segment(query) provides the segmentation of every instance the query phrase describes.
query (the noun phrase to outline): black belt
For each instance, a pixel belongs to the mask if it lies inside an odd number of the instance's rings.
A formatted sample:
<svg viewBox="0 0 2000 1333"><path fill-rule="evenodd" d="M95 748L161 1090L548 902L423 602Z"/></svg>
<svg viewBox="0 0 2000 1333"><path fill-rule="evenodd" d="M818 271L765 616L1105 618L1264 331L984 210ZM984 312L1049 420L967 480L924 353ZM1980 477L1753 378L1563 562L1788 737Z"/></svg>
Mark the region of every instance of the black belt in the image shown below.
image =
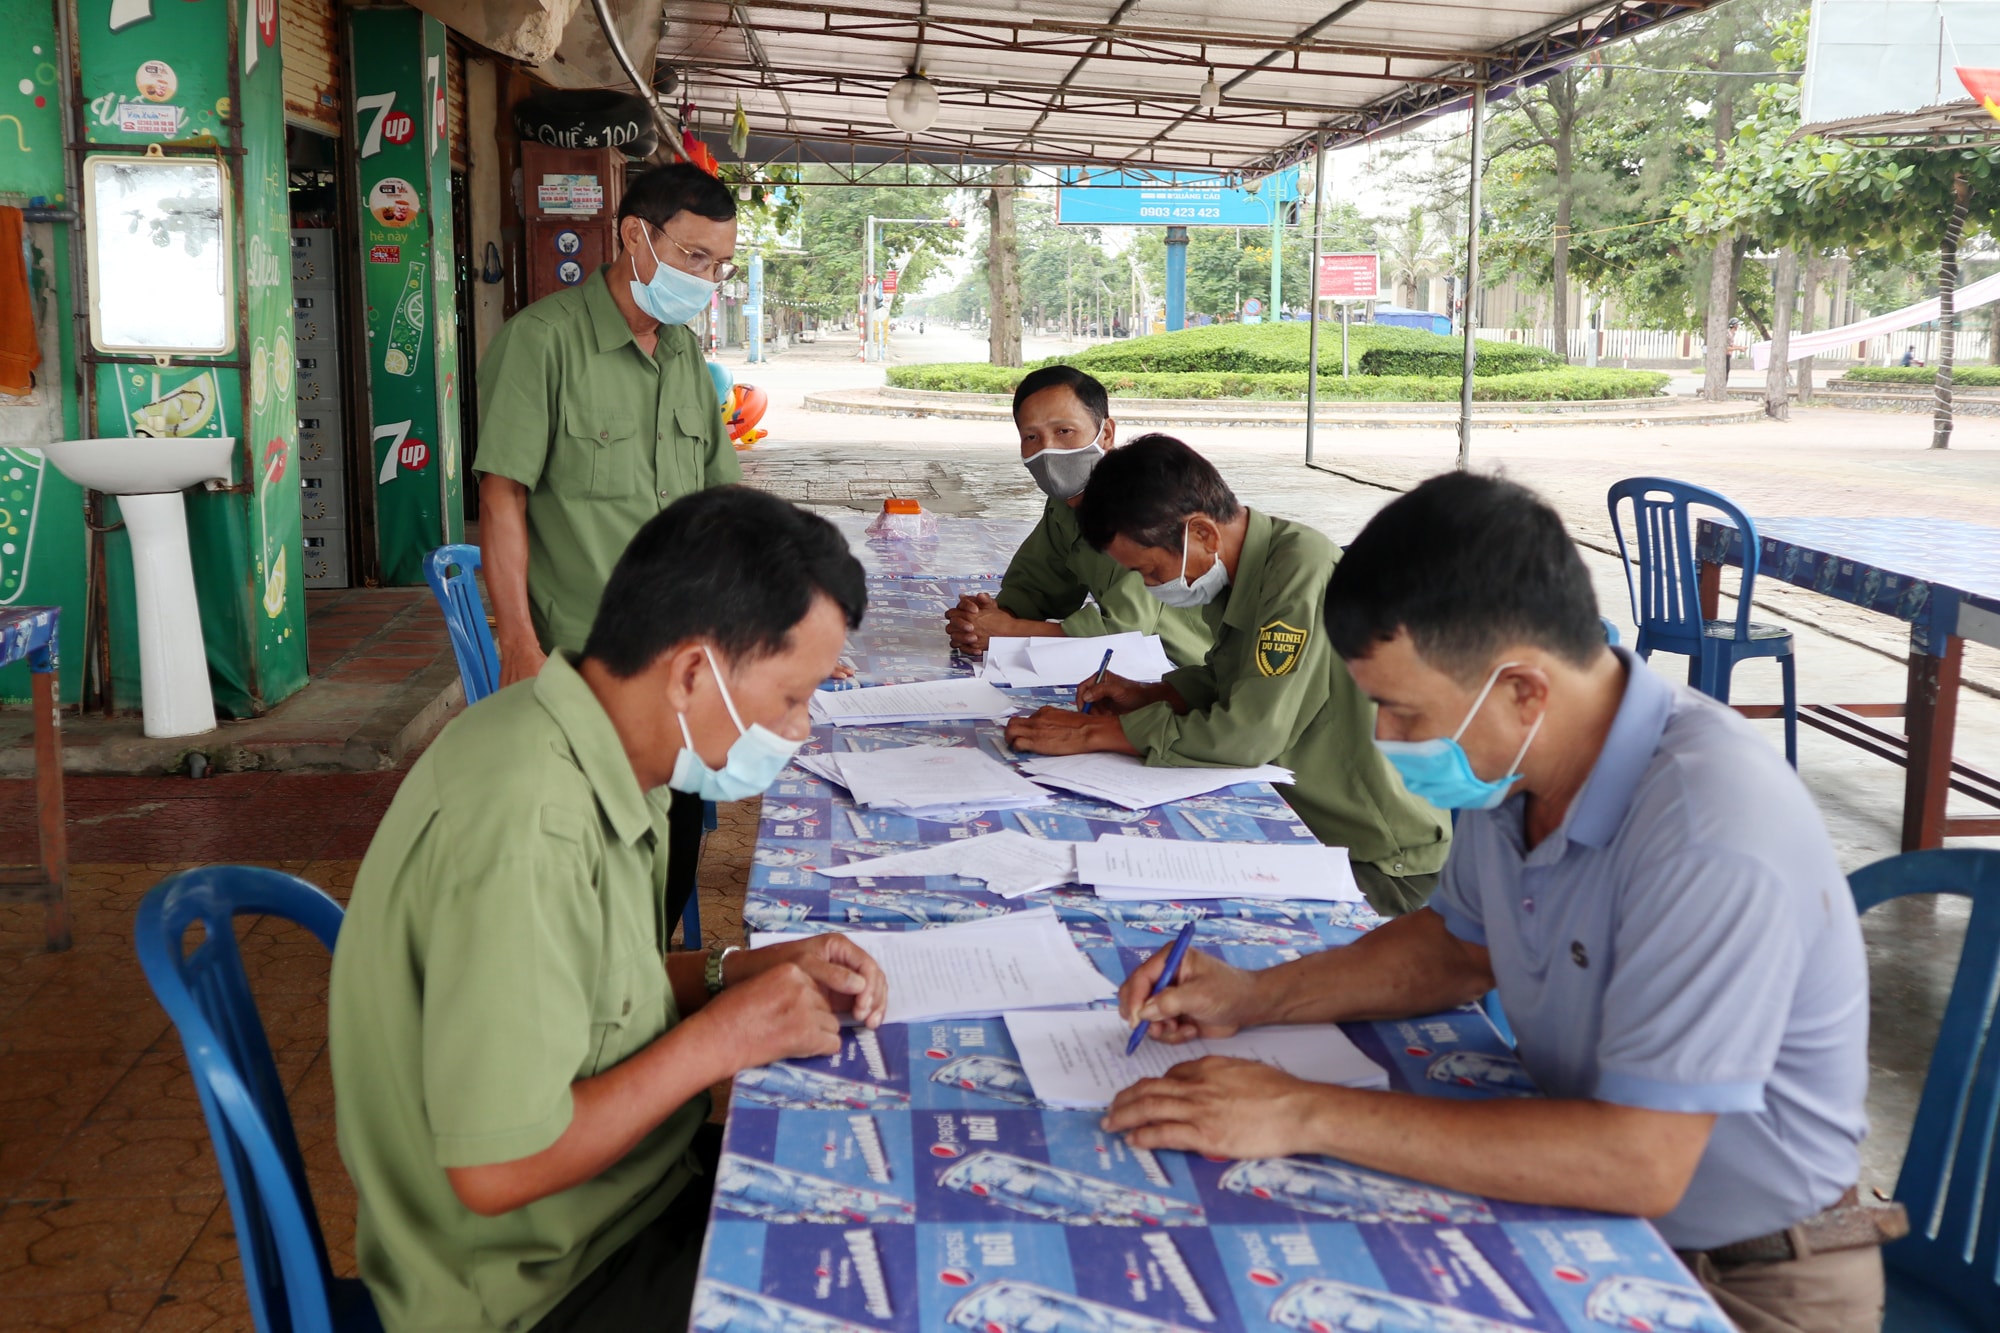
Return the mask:
<svg viewBox="0 0 2000 1333"><path fill-rule="evenodd" d="M1850 1187L1834 1204L1817 1214L1782 1230L1702 1251L1719 1268L1749 1264L1786 1262L1822 1253L1878 1246L1908 1235L1909 1225L1904 1205L1893 1201L1862 1202L1858 1186Z"/></svg>

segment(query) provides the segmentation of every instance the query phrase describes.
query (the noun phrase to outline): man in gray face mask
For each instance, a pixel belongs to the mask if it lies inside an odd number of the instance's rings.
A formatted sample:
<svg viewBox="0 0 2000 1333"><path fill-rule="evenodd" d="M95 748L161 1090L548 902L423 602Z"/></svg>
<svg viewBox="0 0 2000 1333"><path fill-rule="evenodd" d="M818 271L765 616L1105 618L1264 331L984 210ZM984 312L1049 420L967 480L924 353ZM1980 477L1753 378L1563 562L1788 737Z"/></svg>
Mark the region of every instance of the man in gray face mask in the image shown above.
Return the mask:
<svg viewBox="0 0 2000 1333"><path fill-rule="evenodd" d="M1117 423L1110 416L1106 390L1094 377L1068 366L1050 366L1029 373L1016 389L1013 408L1025 466L1048 498L1041 521L1013 557L997 595L965 596L947 615L947 631L955 647L969 653L984 653L990 637L1091 637L1120 632L1158 634L1168 655L1178 666L1202 662L1212 639L1197 607L1177 609L1147 594L1142 578L1084 541L1074 512L1092 472L1115 443Z"/></svg>

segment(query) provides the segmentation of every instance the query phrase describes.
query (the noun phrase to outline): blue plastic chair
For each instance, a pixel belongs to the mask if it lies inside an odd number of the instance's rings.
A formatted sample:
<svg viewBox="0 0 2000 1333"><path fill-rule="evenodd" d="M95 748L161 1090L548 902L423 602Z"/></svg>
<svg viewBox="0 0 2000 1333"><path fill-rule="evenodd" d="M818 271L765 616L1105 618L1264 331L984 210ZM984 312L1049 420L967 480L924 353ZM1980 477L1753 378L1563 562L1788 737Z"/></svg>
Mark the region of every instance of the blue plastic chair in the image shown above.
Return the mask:
<svg viewBox="0 0 2000 1333"><path fill-rule="evenodd" d="M478 702L497 690L501 673L498 658L475 575L483 566L479 547L457 543L432 550L424 561L424 575L443 613L459 669L467 706ZM682 916L684 949L697 950L702 947L699 906L699 887L691 891ZM718 816L713 802L704 802L703 829L713 831Z"/></svg>
<svg viewBox="0 0 2000 1333"><path fill-rule="evenodd" d="M1758 565L1759 541L1752 521L1724 495L1689 484L1659 477L1635 477L1615 483L1608 492L1608 506L1632 598L1638 633L1632 649L1644 661L1656 649L1689 656L1688 685L1727 705L1734 665L1747 658L1776 657L1781 671L1785 754L1794 769L1797 765L1797 713L1794 638L1782 627L1749 620ZM1744 540L1742 578L1734 619L1706 621L1701 614L1694 542L1693 506L1707 507L1728 516ZM1630 500L1633 509L1634 543L1629 547L1620 503ZM1634 546L1638 573L1634 583Z"/></svg>
<svg viewBox="0 0 2000 1333"><path fill-rule="evenodd" d="M1884 1248L1888 1293L1883 1333L1950 1333L1992 1329L2000 1300L2000 1031L1995 1030L1995 1012L2000 1006L2000 850L1942 849L1907 853L1864 867L1849 877L1858 911L1911 894L1951 893L1971 899L1972 910L1954 983L1946 1006L1895 1193L1908 1210L1912 1233Z"/></svg>
<svg viewBox="0 0 2000 1333"><path fill-rule="evenodd" d="M482 566L479 547L459 544L440 547L429 553L424 563L424 576L442 610L459 669L468 707L497 690L501 669L475 576Z"/></svg>
<svg viewBox="0 0 2000 1333"><path fill-rule="evenodd" d="M148 892L137 913L136 948L145 976L182 1038L226 1188L250 1304L259 1333L379 1333L381 1325L366 1287L358 1280L333 1277L282 1085L244 971L232 919L241 914L271 914L307 927L331 951L343 921L342 909L320 889L277 870L243 866L208 866L171 875ZM191 952L183 953L183 936L199 922L205 935Z"/></svg>

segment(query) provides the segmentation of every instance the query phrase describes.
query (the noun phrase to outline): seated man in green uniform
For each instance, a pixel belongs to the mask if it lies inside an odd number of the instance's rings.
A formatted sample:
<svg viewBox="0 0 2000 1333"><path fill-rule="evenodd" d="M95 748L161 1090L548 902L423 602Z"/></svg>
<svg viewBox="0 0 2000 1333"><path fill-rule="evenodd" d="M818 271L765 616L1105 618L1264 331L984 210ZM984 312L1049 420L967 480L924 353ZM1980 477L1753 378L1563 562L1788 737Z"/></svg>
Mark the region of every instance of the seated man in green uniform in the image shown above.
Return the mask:
<svg viewBox="0 0 2000 1333"><path fill-rule="evenodd" d="M1088 543L1141 576L1147 589L1170 606L1200 607L1215 641L1203 664L1180 668L1155 685L1111 677L1079 687L1077 699L1090 713L1049 707L1008 723L1007 739L1016 748L1052 754L1104 751L1142 756L1147 764L1167 766L1248 766L1273 762L1294 770L1296 783L1278 788L1321 842L1348 848L1359 885L1377 911L1389 916L1413 910L1428 898L1449 848L1449 828L1442 814L1408 792L1374 743L1375 709L1328 646L1322 627L1324 594L1339 556L1332 542L1313 529L1241 506L1214 466L1180 440L1155 433L1121 447L1095 468L1077 513Z"/></svg>
<svg viewBox="0 0 2000 1333"><path fill-rule="evenodd" d="M710 1087L749 1066L839 1050L839 1013L878 1025L888 1000L881 970L845 937L829 936L762 949L670 954L664 819L646 794L658 786L719 800L761 792L809 733L807 705L865 608L864 574L833 525L764 493L728 486L681 499L643 527L615 568L581 655L556 651L535 678L504 689L448 726L405 778L361 866L333 961L329 1021L340 1153L359 1194L357 1261L387 1331L685 1328L721 1136L707 1121Z"/></svg>
<svg viewBox="0 0 2000 1333"><path fill-rule="evenodd" d="M1121 632L1157 633L1169 658L1178 666L1197 665L1205 656L1212 638L1198 611L1168 608L1146 593L1139 577L1084 541L1074 513L1093 468L1115 444L1116 421L1110 417L1106 389L1096 378L1068 366L1050 366L1025 375L1015 391L1013 413L1020 436L1022 460L1048 499L1041 521L1012 558L998 595L965 596L947 616L947 630L956 648L982 654L990 637L1090 637Z"/></svg>

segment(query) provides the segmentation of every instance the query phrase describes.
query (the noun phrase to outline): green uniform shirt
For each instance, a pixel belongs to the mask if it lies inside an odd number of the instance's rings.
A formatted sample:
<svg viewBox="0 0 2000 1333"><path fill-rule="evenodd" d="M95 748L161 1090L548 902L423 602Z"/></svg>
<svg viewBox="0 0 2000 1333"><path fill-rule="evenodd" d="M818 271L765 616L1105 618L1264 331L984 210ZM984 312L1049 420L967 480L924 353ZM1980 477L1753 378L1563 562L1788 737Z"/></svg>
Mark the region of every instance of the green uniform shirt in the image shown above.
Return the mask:
<svg viewBox="0 0 2000 1333"><path fill-rule="evenodd" d="M639 350L600 269L578 286L541 299L512 317L496 335L479 367L480 425L475 471L509 478L528 488L529 597L534 628L544 650L581 651L611 569L640 526L677 499L710 486L741 481L741 473L695 333L685 326L661 327L653 357Z"/></svg>
<svg viewBox="0 0 2000 1333"><path fill-rule="evenodd" d="M599 1178L493 1218L479 1217L459 1203L444 1168L514 1161L550 1147L572 1119L571 1083L621 1063L670 1029L679 1017L662 959L670 924L665 919L666 830L638 783L610 720L569 659L553 654L538 677L503 690L444 730L404 780L362 863L333 961L329 1022L340 1154L360 1196L356 1254L387 1330L525 1330L606 1257L665 1209L694 1173L686 1149L709 1110L705 1093L688 1102Z"/></svg>
<svg viewBox="0 0 2000 1333"><path fill-rule="evenodd" d="M1142 577L1088 544L1082 535L1074 510L1064 501L1049 500L1040 521L1011 560L996 600L1000 608L1021 619L1061 620L1065 635L1091 637L1120 632L1158 633L1168 657L1179 666L1197 665L1204 660L1213 637L1199 610L1169 608L1146 590Z"/></svg>
<svg viewBox="0 0 2000 1333"><path fill-rule="evenodd" d="M1449 846L1449 824L1435 808L1409 794L1373 742L1375 710L1328 644L1323 625L1325 591L1338 558L1334 544L1311 527L1251 511L1235 577L1224 593L1203 609L1215 641L1204 664L1180 669L1165 677L1191 706L1181 716L1161 702L1123 716L1123 731L1149 764L1164 766L1250 766L1271 762L1293 769L1298 782L1278 788L1316 836L1326 844L1347 847L1354 858L1398 877L1439 871Z"/></svg>

